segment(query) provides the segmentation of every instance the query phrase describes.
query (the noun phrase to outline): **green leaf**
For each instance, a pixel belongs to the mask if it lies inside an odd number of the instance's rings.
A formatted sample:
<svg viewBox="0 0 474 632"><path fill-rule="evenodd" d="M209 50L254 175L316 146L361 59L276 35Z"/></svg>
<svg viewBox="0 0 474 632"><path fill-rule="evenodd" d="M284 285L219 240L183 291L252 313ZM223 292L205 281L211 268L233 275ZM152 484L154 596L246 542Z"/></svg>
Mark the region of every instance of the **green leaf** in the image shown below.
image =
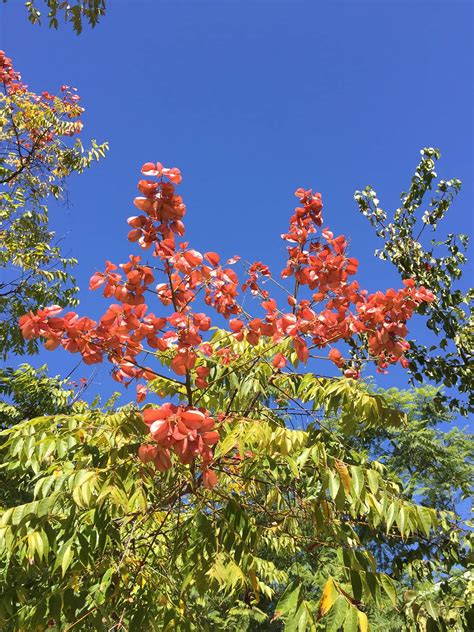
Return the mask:
<svg viewBox="0 0 474 632"><path fill-rule="evenodd" d="M297 611L300 601L301 589L301 585L298 581L294 581L288 585L275 607L275 613L280 616L286 617Z"/></svg>
<svg viewBox="0 0 474 632"><path fill-rule="evenodd" d="M348 601L342 596L338 596L331 609L325 616L324 623L326 632L338 632L343 624L345 618L349 607Z"/></svg>
<svg viewBox="0 0 474 632"><path fill-rule="evenodd" d="M436 604L432 601L428 599L423 604L427 613L436 621L438 621L439 617L439 608L437 604Z"/></svg>
<svg viewBox="0 0 474 632"><path fill-rule="evenodd" d="M358 632L358 612L357 608L351 606L348 611L343 625L343 632Z"/></svg>
<svg viewBox="0 0 474 632"><path fill-rule="evenodd" d="M361 575L358 571L352 570L350 572L351 583L354 599L357 601L361 601L363 592L363 584L362 580Z"/></svg>
<svg viewBox="0 0 474 632"><path fill-rule="evenodd" d="M368 469L367 472L367 476L369 487L371 491L374 495L377 494L379 484L379 480L380 476L379 475L376 471L372 469Z"/></svg>
<svg viewBox="0 0 474 632"><path fill-rule="evenodd" d="M392 502L389 507L386 514L385 518L386 524L386 529L387 535L390 531L391 527L393 524L395 520L398 510L397 504L394 502Z"/></svg>
<svg viewBox="0 0 474 632"><path fill-rule="evenodd" d="M74 553L73 548L74 536L67 541L62 545L58 552L55 563L54 570L60 567L62 572L63 578L73 558Z"/></svg>
<svg viewBox="0 0 474 632"><path fill-rule="evenodd" d="M418 523L426 536L426 537L430 537L430 532L432 525L431 511L427 508L420 505L416 506L416 510L418 521Z"/></svg>
<svg viewBox="0 0 474 632"><path fill-rule="evenodd" d="M335 499L338 493L341 484L341 480L332 470L328 470L328 486L331 497Z"/></svg>
<svg viewBox="0 0 474 632"><path fill-rule="evenodd" d="M403 538L405 534L405 530L407 519L407 510L406 508L402 506L399 510L396 520L397 526L399 527L400 533Z"/></svg>
<svg viewBox="0 0 474 632"><path fill-rule="evenodd" d="M299 607L295 613L290 613L287 617L285 623L285 632L305 632L307 629L307 612L305 602L302 601Z"/></svg>
<svg viewBox="0 0 474 632"><path fill-rule="evenodd" d="M355 498L359 499L364 488L364 475L363 471L360 467L356 466L351 466L350 469Z"/></svg>
<svg viewBox="0 0 474 632"><path fill-rule="evenodd" d="M397 594L394 582L387 574L381 573L379 577L381 585L383 589L391 601L394 607L398 606L397 605Z"/></svg>

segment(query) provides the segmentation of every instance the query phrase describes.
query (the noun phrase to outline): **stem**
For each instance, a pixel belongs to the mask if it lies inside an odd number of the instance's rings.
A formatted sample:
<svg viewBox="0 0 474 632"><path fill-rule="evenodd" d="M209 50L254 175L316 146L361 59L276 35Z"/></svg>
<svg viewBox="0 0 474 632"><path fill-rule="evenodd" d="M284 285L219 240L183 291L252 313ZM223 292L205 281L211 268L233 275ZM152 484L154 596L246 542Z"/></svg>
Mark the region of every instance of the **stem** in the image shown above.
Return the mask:
<svg viewBox="0 0 474 632"><path fill-rule="evenodd" d="M297 279L296 278L296 270L295 272L295 284L294 289L293 296L295 300L295 303L292 308L292 313L295 314L297 305L297 296L299 288L299 283Z"/></svg>
<svg viewBox="0 0 474 632"><path fill-rule="evenodd" d="M190 370L186 369L185 380L185 387L188 400L188 405L193 407L193 394L191 378L191 374ZM172 282L171 276L168 265L166 265L166 272L168 277L172 299L172 302L175 312L182 311L178 309L175 298L175 291Z"/></svg>
<svg viewBox="0 0 474 632"><path fill-rule="evenodd" d="M190 373L187 369L186 374L186 382L185 380L186 393L188 398L188 402L189 406L193 406L193 390L192 390Z"/></svg>

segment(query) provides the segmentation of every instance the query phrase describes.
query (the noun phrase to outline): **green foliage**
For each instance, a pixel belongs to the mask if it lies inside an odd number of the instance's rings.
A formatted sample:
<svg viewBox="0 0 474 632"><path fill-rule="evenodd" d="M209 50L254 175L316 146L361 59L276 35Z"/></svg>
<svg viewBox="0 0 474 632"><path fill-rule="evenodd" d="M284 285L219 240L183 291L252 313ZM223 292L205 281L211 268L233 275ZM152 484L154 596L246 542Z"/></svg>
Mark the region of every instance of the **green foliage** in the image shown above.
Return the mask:
<svg viewBox="0 0 474 632"><path fill-rule="evenodd" d="M378 428L358 433L351 440L358 449L366 450L373 455L383 455L383 463L398 479L406 496L419 499L425 505L454 512L460 503L470 498L473 481L473 471L474 449L473 436L454 426L446 431L446 424L452 423L455 417L452 411L438 408L439 389L429 386L407 390L390 389L380 392L389 406L407 414L407 425L400 428Z"/></svg>
<svg viewBox="0 0 474 632"><path fill-rule="evenodd" d="M474 626L474 571L470 570L463 570L455 572L449 577L423 589L415 591L407 591L404 596L406 610L409 623L413 628L423 630L435 630L440 629L447 632L454 630L472 630Z"/></svg>
<svg viewBox="0 0 474 632"><path fill-rule="evenodd" d="M250 369L244 362L249 349L242 349L243 357L230 364L204 395L207 404L227 396L231 375L237 375L237 391L232 399L232 409L241 408L222 422L214 467L220 480L214 491L204 489L199 471L175 461L171 470L161 474L137 460L137 448L146 439L146 428L134 407L108 412L83 408L28 420L2 431L3 472L9 481L21 482L23 498L6 498L0 520L1 628L7 630L52 628L64 630L74 626L84 630L134 629L155 630L358 630L387 627L380 613L405 626L417 603L424 613L439 580L433 568L452 551L459 551L459 535L453 536L454 515L422 506L402 492L402 483L385 465L366 456L367 450L352 446L331 424L348 407L372 433L377 423L369 412L378 404L379 428L385 431L391 416L389 404L381 395L372 396L353 380L325 380L308 374L298 379L269 369L264 359ZM376 546L410 551L412 569L421 568L427 600L419 590L403 610L402 588L417 586L407 580L407 567L391 570L377 553ZM288 429L282 399L300 401L303 393L311 423ZM266 401L254 397L263 379L271 392ZM280 393L281 399L275 408L271 393ZM394 413L403 422L406 410ZM331 413L323 412L329 400ZM429 568L424 569L430 548Z"/></svg>
<svg viewBox="0 0 474 632"><path fill-rule="evenodd" d="M105 13L106 6L105 0L74 0L73 2L60 0L42 0L42 3L35 0L29 0L24 3L28 14L29 21L33 24L41 24L42 13L38 6L46 5L47 12L48 27L57 29L59 25L59 19L63 19L65 23L71 24L75 32L79 35L83 29L83 23L87 22L92 28L96 26L100 19ZM2 0L5 4L7 0Z"/></svg>
<svg viewBox="0 0 474 632"><path fill-rule="evenodd" d="M70 383L57 377L48 377L45 366L36 369L24 363L16 370L8 368L0 370L0 429L7 430L22 421L42 415L68 414L74 410L83 408L83 404L75 401L74 392ZM4 507L31 500L30 484L32 479L27 473L18 477L9 475L4 468L0 466L0 506ZM0 463L4 463L1 456Z"/></svg>
<svg viewBox="0 0 474 632"><path fill-rule="evenodd" d="M381 207L376 192L370 187L355 193L355 198L362 213L368 218L376 233L384 242L383 247L375 253L382 259L391 261L403 278L410 278L430 289L436 295L436 301L419 307L419 312L427 317L427 325L436 337L431 347L412 340L409 354L411 372L415 380L421 382L424 377L447 387L455 387L468 396L468 402L459 401L457 397L449 398L450 404L464 414L474 411L474 403L472 386L474 382L473 363L474 343L473 290L463 293L456 285L462 276L462 267L466 261L465 252L469 238L463 234L448 234L443 240L437 236L424 244L422 238L428 226L433 231L437 230L439 222L444 218L461 187L461 182L456 179L436 181L435 163L441 157L438 149L426 148L421 151L421 160L412 179L409 191L401 193L401 205L390 217ZM439 402L446 402L448 398L440 395Z"/></svg>
<svg viewBox="0 0 474 632"><path fill-rule="evenodd" d="M51 415L70 412L74 392L68 383L58 377L51 378L47 376L46 365L36 369L27 364L22 364L18 369L14 370L10 368L0 369L0 421L0 428L4 430L21 421L27 420L42 414Z"/></svg>
<svg viewBox="0 0 474 632"><path fill-rule="evenodd" d="M378 563L400 582L399 598L403 606L404 625L407 630L470 630L473 626L474 609L473 598L472 556L469 530L473 525L465 524L462 514L468 514L473 480L473 464L474 448L473 437L457 427L442 430L455 418L451 411L439 409L437 388L427 386L405 391L394 389L381 392L387 404L407 414L407 426L399 428L377 428L355 434L349 441L357 449L372 455L382 455L381 461L400 486L404 496L425 506L449 511L452 518L453 531L428 542L420 541L416 555L406 542L389 543L379 536L370 547Z"/></svg>

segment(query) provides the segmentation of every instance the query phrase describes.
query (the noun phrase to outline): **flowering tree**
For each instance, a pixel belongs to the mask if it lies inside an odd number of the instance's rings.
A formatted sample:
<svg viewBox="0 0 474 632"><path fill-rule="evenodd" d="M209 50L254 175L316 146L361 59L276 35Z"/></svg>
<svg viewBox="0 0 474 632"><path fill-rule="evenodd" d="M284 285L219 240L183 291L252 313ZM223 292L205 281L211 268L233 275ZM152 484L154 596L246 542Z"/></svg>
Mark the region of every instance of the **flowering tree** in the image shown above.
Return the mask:
<svg viewBox="0 0 474 632"><path fill-rule="evenodd" d="M138 187L143 196L135 198L135 206L145 214L128 218L131 229L127 238L145 250L150 249L160 264L156 269L165 278L153 289L159 302L172 311L167 317L146 312L145 293L156 280L151 266L143 264L141 256L131 255L129 262L118 267L108 261L105 272L93 274L90 289L102 287L104 296L120 301L111 305L98 322L71 312L61 317L61 308L55 306L22 316L20 324L24 338L44 337L47 350L61 346L73 353L79 352L86 364L99 363L106 357L114 364L113 378L127 385L137 381L137 401L145 399L146 387L138 381L151 382L157 375L154 369L143 365L141 354L153 354L162 365L170 365L173 372L185 379L168 378L177 396L186 399L185 408L169 403L158 409L147 409L143 415L156 445L143 447L139 455L145 462L153 460L160 471L171 467L169 448L176 452L183 463L188 464L199 454L204 460L204 484L214 484L217 478L206 468L213 458L210 448L220 437L205 407L219 365L224 367L241 356L232 343L245 341L255 351L251 354L255 363L265 362L275 371L283 371L289 358L306 364L312 349L322 349L344 339L350 344L351 360L346 360L337 348L331 348L327 357L350 378L358 378L363 363L375 360L378 370L384 370L392 363L406 364L404 353L409 346L403 339L407 332L406 322L421 303L434 300L430 292L407 279L402 290L370 295L349 278L357 272L357 261L346 256L346 239L325 229L318 236L318 229L322 224L322 203L320 194L302 188L295 191L300 204L291 217L289 231L281 237L289 243L287 264L281 273L283 279L294 277L294 291L287 294L288 309L280 309L262 282L273 279L268 267L259 261L251 265L241 291L253 293L265 313L264 317L252 317L238 303L239 281L234 269L220 265L220 256L214 252L201 253L189 247L188 242L176 242L185 233L183 218L186 210L182 199L174 190L181 181L180 170L164 168L161 164L145 163L141 172L150 179L139 180ZM201 291L205 303L229 321L229 331L215 339L203 340L211 326L210 316L193 308ZM266 391L265 399L278 394ZM225 409L216 413L224 419ZM236 261L235 257L225 265L230 266ZM194 407L200 401L202 410Z"/></svg>
<svg viewBox="0 0 474 632"><path fill-rule="evenodd" d="M52 306L24 314L19 322L25 339L43 338L47 349L62 348L81 355L86 364L110 361L113 378L125 386L135 385L138 404L150 394L162 402L114 411L89 410L77 404L70 414L32 418L3 433L10 482L30 479L28 502L5 509L0 521L4 588L0 617L13 629L49 625L62 629L211 629L224 613L228 630L244 630L260 621L266 629L365 630L379 609L395 609L426 622L449 619L435 610L429 590L402 604L397 596L396 569L391 577L371 554L371 543L384 538L388 547L402 542L423 567L424 557L458 560L465 532L450 513L415 504L385 467L348 443L348 436L377 427L398 427L407 421L403 411L391 408L359 379L366 364L374 363L380 372L397 362L405 366L407 322L416 309L434 299L430 291L405 278L402 289L368 294L356 282L357 260L348 257L346 239L323 227L321 195L298 188L298 203L284 237L289 256L277 278L262 261L244 265L244 278L240 282L234 268L241 261L235 256L223 263L216 252L199 253L183 241L185 206L175 187L181 183L180 170L146 162L135 205L142 214L129 218L129 240L152 255L150 262L135 254L120 267L108 261L105 270L92 275L90 286L114 301L98 321ZM304 553L318 571L319 592L313 593L303 577L289 573ZM327 360L342 372L335 379L314 372L318 359ZM252 297L252 315L239 298L246 293ZM428 569L423 579L433 586L437 577ZM148 309L151 299L159 306L158 315Z"/></svg>
<svg viewBox="0 0 474 632"><path fill-rule="evenodd" d="M144 164L135 205L142 214L129 218L129 240L154 256L148 263L136 254L119 267L108 261L105 270L92 275L90 286L114 301L98 321L52 306L22 315L20 325L25 339L43 338L47 349L62 348L81 355L87 364L109 361L114 378L126 387L134 383L139 404L151 393L163 403L111 412L75 406L68 415L36 417L2 433L10 486L28 479L29 501L5 510L1 519L4 564L1 618L12 626L81 625L82 629L145 628L211 629L213 595L219 594L229 629L242 630L246 620L289 629L365 629L379 608L401 608L409 622L411 609L434 622L430 592L404 605L398 601L395 569L391 578L370 553L370 542L385 537L388 546L403 541L415 556L459 556L463 532L449 513L421 506L402 493L399 484L385 467L349 445L346 437L378 426L395 427L405 423L404 412L391 408L358 378L369 361L383 372L393 363L405 364L407 321L416 308L433 300L430 291L405 278L402 289L370 294L356 282L357 261L347 256L345 238L323 228L321 195L298 188L298 204L284 236L289 256L278 279L262 261L247 265L241 282L234 269L238 256L223 263L216 252L199 253L183 241L185 206L175 187L181 183L180 171L151 163ZM319 572L320 593L309 592L303 577L290 582L289 572L303 552ZM340 378L322 377L311 369L321 356L341 370ZM252 295L256 316L242 307L242 293ZM258 608L263 600L272 605L273 595L281 595L268 612ZM159 314L148 311L149 296L159 306ZM443 532L453 536L437 549ZM436 581L427 571L425 581Z"/></svg>
<svg viewBox="0 0 474 632"><path fill-rule="evenodd" d="M3 271L0 286L0 353L4 359L10 351L21 352L25 351L25 342L14 323L24 311L52 302L63 305L74 304L75 284L69 270L75 260L64 258L48 224L48 199L60 199L64 193L67 179L73 172L80 173L94 161L104 156L106 145L99 145L93 141L90 149L86 151L77 137L82 129L81 116L84 110L79 103L80 99L76 90L65 85L54 95L44 90L40 95L31 91L14 68L11 60L0 50L0 267ZM37 345L33 342L26 346L29 352L35 351Z"/></svg>

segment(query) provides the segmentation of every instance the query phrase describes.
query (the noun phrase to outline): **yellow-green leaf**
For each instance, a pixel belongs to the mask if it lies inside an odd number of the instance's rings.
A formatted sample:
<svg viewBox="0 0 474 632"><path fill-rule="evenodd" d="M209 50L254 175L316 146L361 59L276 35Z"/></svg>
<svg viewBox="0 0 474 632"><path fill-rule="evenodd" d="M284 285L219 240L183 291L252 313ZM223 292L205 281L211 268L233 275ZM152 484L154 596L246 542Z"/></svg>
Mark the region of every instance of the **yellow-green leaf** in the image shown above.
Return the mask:
<svg viewBox="0 0 474 632"><path fill-rule="evenodd" d="M391 601L396 608L397 602L397 595L395 585L392 579L387 575L382 573L379 577L380 577L380 582L383 589Z"/></svg>
<svg viewBox="0 0 474 632"><path fill-rule="evenodd" d="M336 459L334 463L335 467L338 472L343 484L345 490L348 494L350 491L350 478L348 469L345 463L341 461Z"/></svg>
<svg viewBox="0 0 474 632"><path fill-rule="evenodd" d="M360 631L361 632L368 632L368 620L367 615L363 612L359 610L357 610L358 623Z"/></svg>
<svg viewBox="0 0 474 632"><path fill-rule="evenodd" d="M319 606L319 612L321 617L325 616L330 610L339 596L339 593L332 577L329 577L324 587L321 599Z"/></svg>

